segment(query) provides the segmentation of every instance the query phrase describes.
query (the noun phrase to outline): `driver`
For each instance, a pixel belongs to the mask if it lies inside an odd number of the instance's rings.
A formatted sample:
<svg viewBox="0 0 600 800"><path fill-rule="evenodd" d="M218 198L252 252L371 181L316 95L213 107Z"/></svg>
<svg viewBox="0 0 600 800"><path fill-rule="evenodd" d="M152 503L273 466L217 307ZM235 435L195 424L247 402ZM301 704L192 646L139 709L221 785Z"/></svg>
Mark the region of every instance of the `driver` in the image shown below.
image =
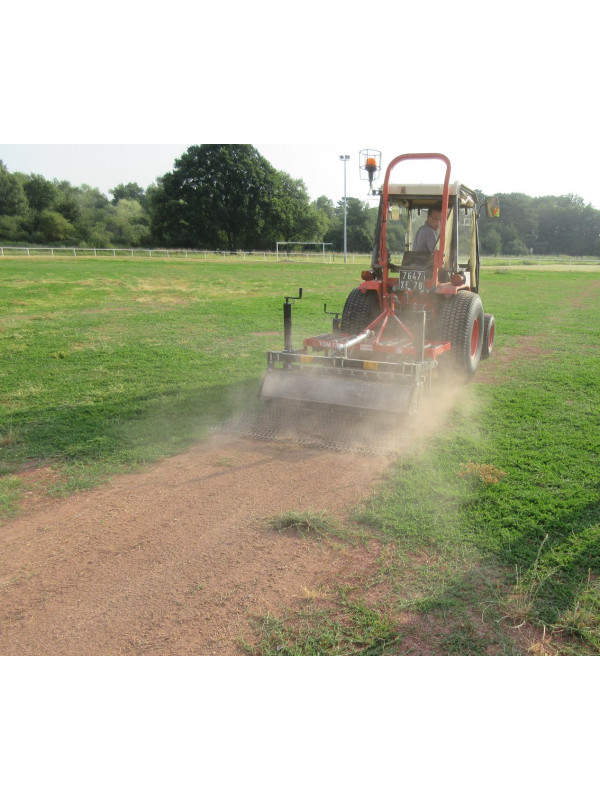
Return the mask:
<svg viewBox="0 0 600 800"><path fill-rule="evenodd" d="M413 252L433 253L437 244L439 231L441 224L441 206L437 205L431 207L428 211L426 222L418 231L415 237L412 249Z"/></svg>

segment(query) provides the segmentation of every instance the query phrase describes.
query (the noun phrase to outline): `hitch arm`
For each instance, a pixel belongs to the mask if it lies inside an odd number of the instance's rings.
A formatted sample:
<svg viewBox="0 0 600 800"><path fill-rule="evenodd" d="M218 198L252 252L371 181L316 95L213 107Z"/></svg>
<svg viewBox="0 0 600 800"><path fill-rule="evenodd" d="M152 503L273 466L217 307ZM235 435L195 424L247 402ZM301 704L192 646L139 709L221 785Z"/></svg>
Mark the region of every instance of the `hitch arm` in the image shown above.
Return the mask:
<svg viewBox="0 0 600 800"><path fill-rule="evenodd" d="M324 305L324 313L327 315L335 316L332 322L332 326L333 332L338 332L341 328L341 323L340 316L342 312L328 312L326 302Z"/></svg>

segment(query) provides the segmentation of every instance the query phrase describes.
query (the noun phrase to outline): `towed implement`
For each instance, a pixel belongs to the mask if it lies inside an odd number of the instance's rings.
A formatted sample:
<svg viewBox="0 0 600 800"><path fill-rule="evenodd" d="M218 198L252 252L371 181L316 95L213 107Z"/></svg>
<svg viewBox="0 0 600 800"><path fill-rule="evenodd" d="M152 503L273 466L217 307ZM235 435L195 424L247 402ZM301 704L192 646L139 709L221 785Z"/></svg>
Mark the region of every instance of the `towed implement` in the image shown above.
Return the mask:
<svg viewBox="0 0 600 800"><path fill-rule="evenodd" d="M484 312L479 292L480 271L478 225L479 208L477 193L458 183L450 183L451 162L442 153L400 155L389 163L381 189L372 193L381 196L371 266L362 273L362 283L349 293L342 312L333 314L332 331L305 339L301 349L292 348L291 323L291 300L303 297L286 297L284 307L284 349L267 353L267 370L259 393L267 401L276 399L407 415L417 412L424 394L431 388L433 374L440 373L465 381L474 375L481 360L492 353L495 327L493 315ZM446 168L442 184L392 183L392 170L405 161L437 160ZM365 166L370 182L379 165L371 154ZM488 216L498 216L497 208L486 202Z"/></svg>

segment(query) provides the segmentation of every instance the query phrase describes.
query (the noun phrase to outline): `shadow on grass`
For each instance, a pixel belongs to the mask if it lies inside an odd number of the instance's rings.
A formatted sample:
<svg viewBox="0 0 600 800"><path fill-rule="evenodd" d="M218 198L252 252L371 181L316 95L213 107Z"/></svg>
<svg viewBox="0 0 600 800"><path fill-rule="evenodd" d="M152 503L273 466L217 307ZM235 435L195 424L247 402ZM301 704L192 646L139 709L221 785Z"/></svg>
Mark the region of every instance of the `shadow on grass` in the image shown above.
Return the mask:
<svg viewBox="0 0 600 800"><path fill-rule="evenodd" d="M521 516L507 518L502 513L502 497L488 494L464 505L462 512L464 530L470 525L474 542L485 559L491 557L505 578L496 588L496 599L490 591L484 593L490 601L490 610L496 606L497 618L503 617L516 626L526 621L558 631L579 636L600 653L600 483L573 495L556 493L561 503L560 510L552 516L552 507L547 500L538 507L533 503L523 505ZM452 607L469 588L467 576L445 587L443 592L426 600L425 604L432 608ZM482 594L479 602L486 602Z"/></svg>
<svg viewBox="0 0 600 800"><path fill-rule="evenodd" d="M49 407L37 411L35 417L15 414L11 424L18 433L3 449L4 465L14 471L26 462L36 459L50 459L61 462L108 462L124 464L144 463L177 452L209 435L211 427L257 402L258 381L254 379L239 382L232 385L170 389L154 394L141 394L121 398L115 397L104 401Z"/></svg>
<svg viewBox="0 0 600 800"><path fill-rule="evenodd" d="M581 593L590 585L590 579L600 576L600 500L596 499L578 505L544 525L536 524L525 528L511 547L519 553L522 590L529 595L533 614L546 624L556 624L563 614L575 606ZM595 492L600 493L600 483Z"/></svg>

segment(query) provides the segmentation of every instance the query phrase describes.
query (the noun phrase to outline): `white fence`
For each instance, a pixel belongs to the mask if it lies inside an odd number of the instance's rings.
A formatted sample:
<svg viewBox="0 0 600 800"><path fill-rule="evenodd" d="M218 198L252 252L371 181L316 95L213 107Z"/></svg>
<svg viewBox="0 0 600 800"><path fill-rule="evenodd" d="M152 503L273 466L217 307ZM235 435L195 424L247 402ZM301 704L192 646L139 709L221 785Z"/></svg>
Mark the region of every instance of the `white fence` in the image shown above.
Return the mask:
<svg viewBox="0 0 600 800"><path fill-rule="evenodd" d="M261 263L273 261L283 263L294 263L303 262L324 263L343 262L344 256L342 252L303 251L285 254L280 251L240 251L128 248L111 248L47 247L31 245L33 246L0 246L0 258L10 255L17 256L83 257L144 258L209 260L232 259ZM600 265L600 259L592 257L517 255L506 254L498 256L481 256L482 267L512 266L537 267L567 266L574 267L591 267ZM348 263L364 265L371 262L371 254L347 253Z"/></svg>
<svg viewBox="0 0 600 800"><path fill-rule="evenodd" d="M32 245L27 247L7 246L0 246L0 258L9 255L64 257L130 257L161 258L209 260L233 258L237 260L252 261L305 262L330 263L337 260L343 260L343 253L325 252L321 250L284 253L280 250L276 251L242 251L165 249L117 248L45 247ZM358 260L362 261L371 256L348 253L348 259L353 263Z"/></svg>

